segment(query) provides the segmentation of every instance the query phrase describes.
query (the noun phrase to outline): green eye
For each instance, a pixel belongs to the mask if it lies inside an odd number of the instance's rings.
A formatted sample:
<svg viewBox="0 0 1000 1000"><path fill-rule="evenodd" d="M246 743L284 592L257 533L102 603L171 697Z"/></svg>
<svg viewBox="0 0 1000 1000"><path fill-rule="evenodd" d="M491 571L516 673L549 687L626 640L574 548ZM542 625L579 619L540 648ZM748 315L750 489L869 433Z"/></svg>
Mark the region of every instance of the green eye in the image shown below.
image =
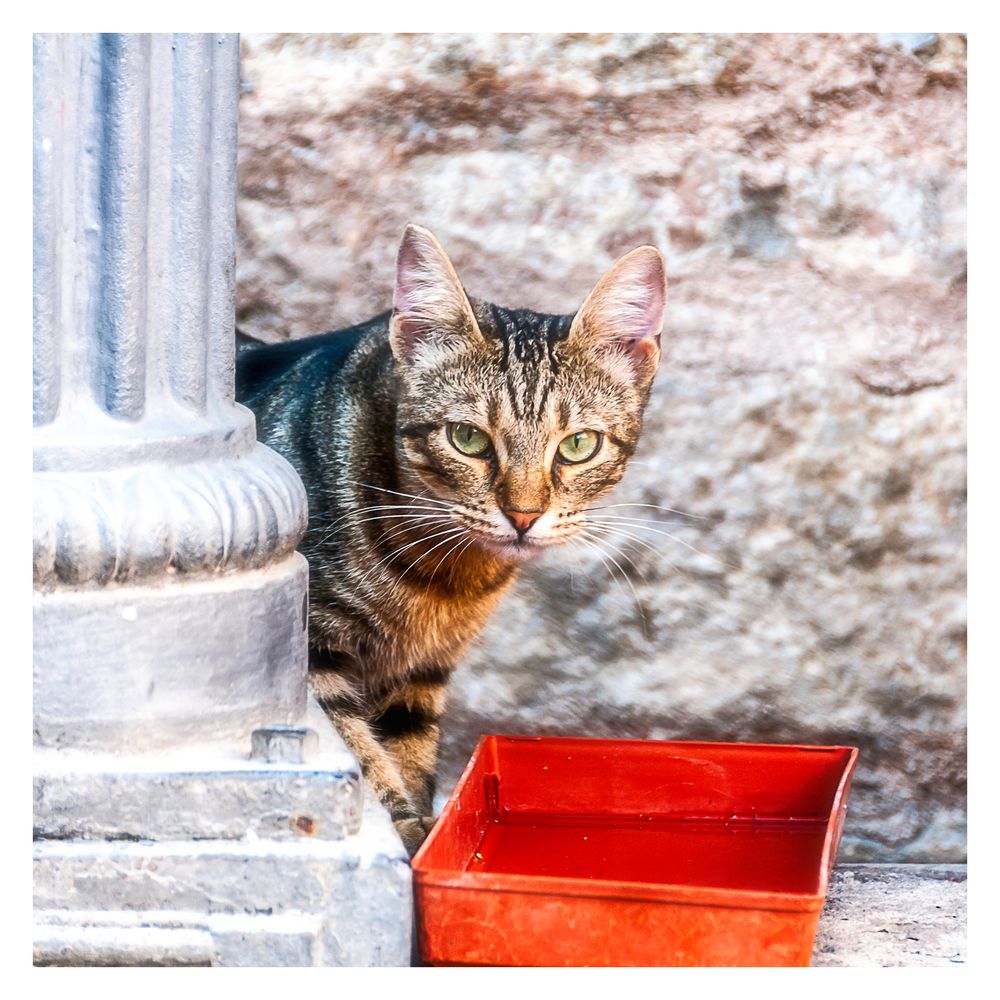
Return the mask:
<svg viewBox="0 0 1000 1000"><path fill-rule="evenodd" d="M462 423L453 423L448 425L447 431L449 439L455 448L461 453L471 457L483 457L489 452L492 442L486 433L473 425Z"/></svg>
<svg viewBox="0 0 1000 1000"><path fill-rule="evenodd" d="M593 457L600 447L601 437L599 433L591 430L585 430L568 435L558 445L558 453L563 462L570 463L580 463Z"/></svg>

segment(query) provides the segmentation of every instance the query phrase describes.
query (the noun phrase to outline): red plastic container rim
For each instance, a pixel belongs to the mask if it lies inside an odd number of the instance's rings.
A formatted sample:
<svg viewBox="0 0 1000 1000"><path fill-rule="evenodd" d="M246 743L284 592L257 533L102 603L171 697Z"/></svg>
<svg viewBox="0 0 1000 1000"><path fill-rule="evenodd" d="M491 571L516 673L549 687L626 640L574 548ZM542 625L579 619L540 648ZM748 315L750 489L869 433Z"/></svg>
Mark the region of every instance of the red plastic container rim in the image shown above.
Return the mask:
<svg viewBox="0 0 1000 1000"><path fill-rule="evenodd" d="M430 834L411 861L413 879L421 885L485 892L499 892L546 896L564 896L668 902L685 905L784 911L815 911L821 909L825 899L836 846L840 833L838 820L859 753L858 748L848 746L706 741L681 741L486 734L481 737ZM491 740L562 742L578 742L582 739L595 746L629 743L656 744L666 746L738 749L773 749L814 752L845 751L848 756L830 806L816 892L808 893L788 892L573 878L506 873L476 872L425 867L425 859L438 837L447 835L447 821L465 783L478 763L478 759Z"/></svg>

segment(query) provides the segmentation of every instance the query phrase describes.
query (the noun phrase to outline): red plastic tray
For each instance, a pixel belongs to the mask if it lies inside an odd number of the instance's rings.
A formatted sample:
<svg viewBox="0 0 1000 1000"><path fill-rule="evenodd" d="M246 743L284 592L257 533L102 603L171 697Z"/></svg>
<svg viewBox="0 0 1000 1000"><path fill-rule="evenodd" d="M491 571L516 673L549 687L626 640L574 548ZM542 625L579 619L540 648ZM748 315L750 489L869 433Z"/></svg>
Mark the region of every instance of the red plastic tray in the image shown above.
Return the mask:
<svg viewBox="0 0 1000 1000"><path fill-rule="evenodd" d="M496 736L483 736L435 827L412 861L419 949L424 962L436 965L630 966L742 966L809 965L817 923L842 830L856 748L836 747Z"/></svg>

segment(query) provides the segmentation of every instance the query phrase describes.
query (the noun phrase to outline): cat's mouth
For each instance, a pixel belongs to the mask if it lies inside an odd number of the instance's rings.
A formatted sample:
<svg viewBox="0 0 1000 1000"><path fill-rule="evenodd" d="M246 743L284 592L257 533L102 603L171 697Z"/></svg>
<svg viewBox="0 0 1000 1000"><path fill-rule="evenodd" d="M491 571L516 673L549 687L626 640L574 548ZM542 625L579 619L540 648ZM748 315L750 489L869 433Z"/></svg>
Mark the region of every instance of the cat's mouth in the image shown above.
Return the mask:
<svg viewBox="0 0 1000 1000"><path fill-rule="evenodd" d="M566 539L562 537L540 536L533 536L529 533L523 536L516 535L499 537L475 531L476 541L480 546L490 552L501 556L512 561L524 561L539 555L547 549L563 543Z"/></svg>

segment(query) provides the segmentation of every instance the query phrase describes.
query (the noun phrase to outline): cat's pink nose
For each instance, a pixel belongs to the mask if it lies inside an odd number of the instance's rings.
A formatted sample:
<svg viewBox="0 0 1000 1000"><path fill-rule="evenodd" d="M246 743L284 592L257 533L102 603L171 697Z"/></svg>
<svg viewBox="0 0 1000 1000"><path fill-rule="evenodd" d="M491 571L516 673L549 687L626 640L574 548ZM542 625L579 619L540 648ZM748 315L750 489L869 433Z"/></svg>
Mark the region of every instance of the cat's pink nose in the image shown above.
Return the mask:
<svg viewBox="0 0 1000 1000"><path fill-rule="evenodd" d="M511 521L518 533L524 535L543 513L542 511L531 511L503 510L504 515Z"/></svg>

